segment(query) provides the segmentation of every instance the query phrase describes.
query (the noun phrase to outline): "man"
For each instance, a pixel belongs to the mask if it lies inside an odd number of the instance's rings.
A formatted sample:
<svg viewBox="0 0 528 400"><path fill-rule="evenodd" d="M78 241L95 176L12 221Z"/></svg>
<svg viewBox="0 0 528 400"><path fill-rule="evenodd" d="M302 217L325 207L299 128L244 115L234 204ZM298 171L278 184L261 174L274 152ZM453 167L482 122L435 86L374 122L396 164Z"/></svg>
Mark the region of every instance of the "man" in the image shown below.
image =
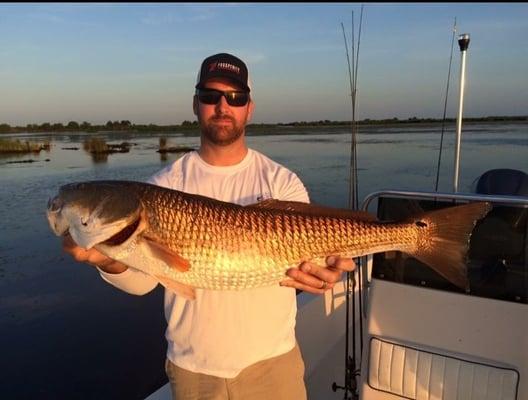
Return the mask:
<svg viewBox="0 0 528 400"><path fill-rule="evenodd" d="M307 262L287 272L288 277L279 285L239 291L221 291L197 289L195 301L187 300L165 289L165 313L168 325L166 333L168 344L166 367L174 399L306 399L303 377L304 364L295 339L296 294L294 288L317 294L329 289L340 279L343 270L353 270L353 260L329 257L327 269ZM221 53L206 58L200 67L193 104L193 110L199 121L201 132L200 149L196 152L188 153L152 177L150 182L161 186L243 205L251 204L269 198L294 201L309 202L308 194L298 177L292 172L261 154L247 147L245 137L245 126L251 119L254 110L247 68L243 61L233 55ZM97 266L103 279L126 292L140 295L151 291L158 283L154 278L106 257L94 249L87 251L78 247L68 237L64 242L64 249L78 260Z"/></svg>

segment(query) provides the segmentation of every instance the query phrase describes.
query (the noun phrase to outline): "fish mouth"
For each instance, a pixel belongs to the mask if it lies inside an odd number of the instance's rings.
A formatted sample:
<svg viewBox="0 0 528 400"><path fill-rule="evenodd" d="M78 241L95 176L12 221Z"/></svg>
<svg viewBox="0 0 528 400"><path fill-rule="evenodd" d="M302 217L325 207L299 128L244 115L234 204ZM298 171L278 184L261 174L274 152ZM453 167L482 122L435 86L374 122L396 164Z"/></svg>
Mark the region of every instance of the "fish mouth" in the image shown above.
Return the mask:
<svg viewBox="0 0 528 400"><path fill-rule="evenodd" d="M64 201L58 196L49 199L46 214L50 227L55 234L62 237L66 236L69 232L69 224L67 220L63 217L62 212L61 214L64 205Z"/></svg>
<svg viewBox="0 0 528 400"><path fill-rule="evenodd" d="M64 201L58 196L54 196L56 197L50 198L49 197L48 202L47 209L48 213L57 213L61 211L64 204Z"/></svg>

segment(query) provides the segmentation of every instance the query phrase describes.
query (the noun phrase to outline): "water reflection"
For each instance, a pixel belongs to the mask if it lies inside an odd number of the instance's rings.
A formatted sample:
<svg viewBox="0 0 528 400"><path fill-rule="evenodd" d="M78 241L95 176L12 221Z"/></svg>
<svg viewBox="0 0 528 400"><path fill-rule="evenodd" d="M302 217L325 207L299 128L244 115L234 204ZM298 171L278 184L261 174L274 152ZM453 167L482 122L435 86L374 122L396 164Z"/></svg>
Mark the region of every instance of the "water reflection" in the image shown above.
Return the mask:
<svg viewBox="0 0 528 400"><path fill-rule="evenodd" d="M159 148L157 151L160 155L160 161L164 162L168 160L167 154L173 153L174 154L182 154L191 151L195 150L196 148L192 146L188 146L180 144L176 146L167 146L168 140L167 142L167 137L164 136L159 138Z"/></svg>
<svg viewBox="0 0 528 400"><path fill-rule="evenodd" d="M91 155L94 164L98 163L107 162L109 154L118 153L127 153L130 151L130 147L136 144L130 143L125 141L119 144L113 144L107 143L104 138L96 137L90 137L85 139L83 143L83 149Z"/></svg>
<svg viewBox="0 0 528 400"><path fill-rule="evenodd" d="M165 137L160 137L159 140L159 147L160 161L165 162L163 161L167 161L168 157L167 158L167 153L161 150L167 149L166 148L167 142L167 138Z"/></svg>
<svg viewBox="0 0 528 400"><path fill-rule="evenodd" d="M108 157L109 153L95 152L90 152L91 157L94 164L100 163L104 163L108 161Z"/></svg>
<svg viewBox="0 0 528 400"><path fill-rule="evenodd" d="M0 220L3 228L0 233L0 302L2 398L140 398L163 383L164 340L163 293L160 288L147 296L137 297L119 291L102 281L94 269L77 263L62 253L59 239L54 236L47 225L45 209L48 198L55 194L59 186L74 181L120 179L144 181L165 166L181 157L184 153L159 152L162 137L124 132L116 136L96 135L105 143L130 143L129 153L101 153L96 160L90 151L72 151L64 148L84 146L90 135L78 133L53 135L49 153L27 156L39 163L7 164L2 161L22 160L18 155L2 156L0 164ZM248 145L294 171L304 183L313 202L336 207L346 207L348 192L350 135L347 128L320 130L285 129L289 134L260 136L248 135ZM370 192L383 189L433 190L440 129L418 127L393 129L376 127L359 134L358 153L360 199ZM525 136L528 124L512 126L490 125L472 127L463 136L460 186L462 191L468 191L474 179L488 169L510 168L528 171L528 145ZM453 136L447 135L441 169L440 191L451 189ZM179 148L198 148L199 137L167 133L164 147L168 149L170 140L177 140ZM112 371L113 385L101 385L108 380L108 371ZM32 374L31 386L27 384L27 374ZM37 141L39 136L26 136Z"/></svg>
<svg viewBox="0 0 528 400"><path fill-rule="evenodd" d="M0 164L6 164L24 160L36 160L35 154L29 153L0 153Z"/></svg>

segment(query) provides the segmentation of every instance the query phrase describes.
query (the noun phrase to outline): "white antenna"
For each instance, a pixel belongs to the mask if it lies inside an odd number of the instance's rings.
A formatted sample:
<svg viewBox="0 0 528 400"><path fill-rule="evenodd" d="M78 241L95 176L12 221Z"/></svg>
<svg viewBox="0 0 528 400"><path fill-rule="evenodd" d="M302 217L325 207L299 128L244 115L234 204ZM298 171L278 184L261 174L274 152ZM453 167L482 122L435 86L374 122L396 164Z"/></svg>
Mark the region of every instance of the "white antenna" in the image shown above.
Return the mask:
<svg viewBox="0 0 528 400"><path fill-rule="evenodd" d="M456 142L454 162L454 166L453 189L455 193L458 192L459 173L460 163L461 127L462 129L463 102L465 81L466 53L470 40L470 36L468 33L459 35L458 40L461 53L461 67L459 99L459 107L456 128Z"/></svg>

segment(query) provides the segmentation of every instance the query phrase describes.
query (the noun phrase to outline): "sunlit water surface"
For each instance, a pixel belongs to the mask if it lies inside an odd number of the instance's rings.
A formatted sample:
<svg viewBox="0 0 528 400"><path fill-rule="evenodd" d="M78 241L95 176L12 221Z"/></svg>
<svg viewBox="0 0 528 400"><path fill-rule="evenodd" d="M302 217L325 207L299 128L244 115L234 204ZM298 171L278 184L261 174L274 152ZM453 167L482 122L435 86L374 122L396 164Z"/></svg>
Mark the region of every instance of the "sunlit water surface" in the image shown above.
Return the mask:
<svg viewBox="0 0 528 400"><path fill-rule="evenodd" d="M126 294L103 282L95 270L83 264L76 263L61 251L60 241L49 229L45 215L47 201L61 185L76 181L107 179L144 180L182 155L173 153L164 160L157 151L159 134L144 135L125 134L99 135L112 143L133 142L130 153L109 155L106 161L96 161L81 148L86 135L78 134L29 135L19 134L11 137L36 141L52 138L51 150L38 155L0 157L0 307L0 375L2 398L142 398L164 383L163 365L165 348L161 287L147 295L139 297ZM434 190L440 139L440 127L420 127L402 128L372 127L360 131L358 139L359 198L381 189ZM297 173L308 190L312 201L329 206L346 207L348 203L350 150L349 128L284 128L284 134L248 136L249 146L263 153ZM468 192L476 178L489 169L510 168L528 171L528 124L467 124L462 141L460 191ZM450 191L452 187L454 134L451 127L445 134L439 185L439 191ZM169 145L198 146L199 138L175 134L167 136ZM11 163L31 159L34 163ZM76 146L79 150L63 149Z"/></svg>

